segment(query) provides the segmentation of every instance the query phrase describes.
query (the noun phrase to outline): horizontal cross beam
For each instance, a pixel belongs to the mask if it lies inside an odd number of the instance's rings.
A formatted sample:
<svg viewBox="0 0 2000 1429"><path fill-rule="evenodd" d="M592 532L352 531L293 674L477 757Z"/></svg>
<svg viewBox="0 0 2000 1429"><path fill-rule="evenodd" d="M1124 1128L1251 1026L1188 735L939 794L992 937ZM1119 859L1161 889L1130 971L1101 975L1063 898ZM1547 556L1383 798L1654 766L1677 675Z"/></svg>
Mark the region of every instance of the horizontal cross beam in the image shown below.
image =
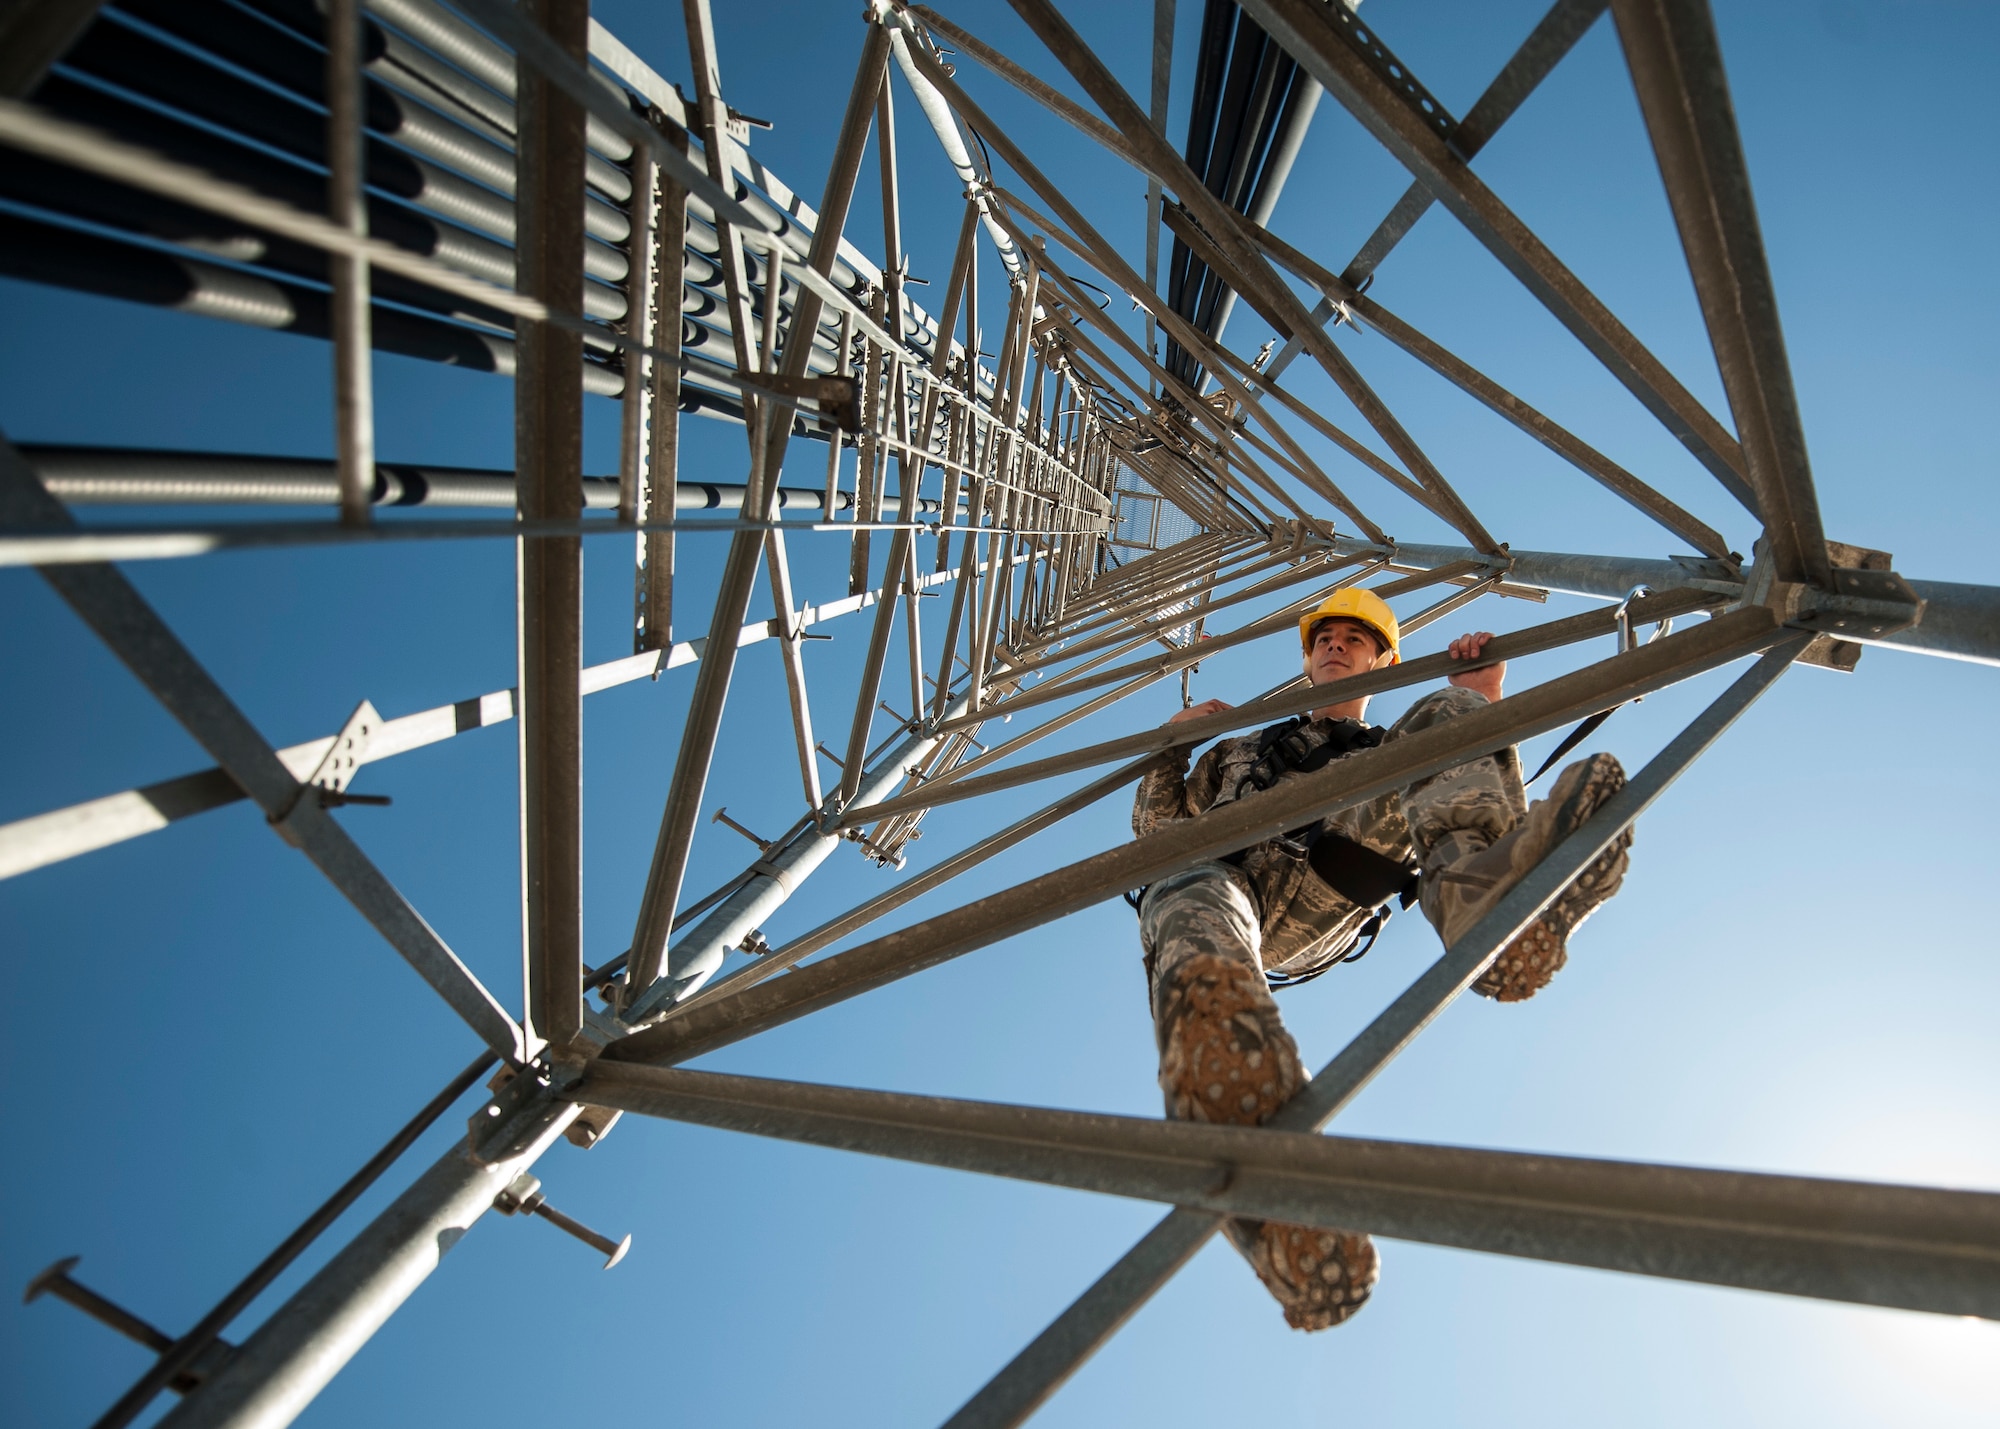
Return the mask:
<svg viewBox="0 0 2000 1429"><path fill-rule="evenodd" d="M1438 1245L1666 1278L1864 1304L2000 1319L2000 1194L1344 1138L1270 1129L1174 1122L813 1085L708 1072L601 1064L567 1094L581 1102L714 1127L1046 1184L1164 1202L1221 1215L1372 1233Z"/></svg>

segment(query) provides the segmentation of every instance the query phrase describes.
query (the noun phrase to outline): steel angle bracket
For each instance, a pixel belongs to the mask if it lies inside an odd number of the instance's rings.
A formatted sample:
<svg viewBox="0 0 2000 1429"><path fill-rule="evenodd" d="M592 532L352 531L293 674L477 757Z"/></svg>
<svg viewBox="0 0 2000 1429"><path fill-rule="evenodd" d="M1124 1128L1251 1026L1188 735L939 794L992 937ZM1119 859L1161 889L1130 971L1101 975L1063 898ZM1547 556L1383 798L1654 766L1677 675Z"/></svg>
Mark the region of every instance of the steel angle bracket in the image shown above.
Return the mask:
<svg viewBox="0 0 2000 1429"><path fill-rule="evenodd" d="M496 1089L491 1099L468 1118L467 1152L475 1160L490 1165L515 1158L536 1141L552 1118L572 1113L574 1105L557 1099L553 1069L539 1060L519 1070Z"/></svg>
<svg viewBox="0 0 2000 1429"><path fill-rule="evenodd" d="M1804 583L1752 578L1745 592L1744 604L1762 604L1772 609L1787 626L1850 640L1873 640L1918 625L1926 603L1900 575L1889 569L1868 569L1834 566L1834 587L1830 590Z"/></svg>
<svg viewBox="0 0 2000 1429"><path fill-rule="evenodd" d="M1897 572L1835 567L1833 571L1835 590L1827 592L1800 585L1799 613L1786 619L1789 625L1851 640L1872 640L1912 627L1920 623L1926 603Z"/></svg>
<svg viewBox="0 0 2000 1429"><path fill-rule="evenodd" d="M1850 673L1856 666L1863 647L1857 642L1877 640L1920 624L1927 603L1893 568L1890 553L1828 540L1826 544L1832 567L1832 589L1776 579L1760 538L1740 603L1771 608L1787 626L1819 634L1798 658L1798 662Z"/></svg>
<svg viewBox="0 0 2000 1429"><path fill-rule="evenodd" d="M1785 625L1852 641L1877 639L1919 624L1926 602L1891 568L1889 553L1828 541L1834 583L1831 589L1777 579L1763 537L1754 548L1755 557L1740 603L1767 606Z"/></svg>
<svg viewBox="0 0 2000 1429"><path fill-rule="evenodd" d="M857 387L853 379L837 377L789 376L772 373L736 371L731 378L745 390L764 393L793 403L809 399L817 404L823 419L828 419L843 432L859 433L861 426Z"/></svg>
<svg viewBox="0 0 2000 1429"><path fill-rule="evenodd" d="M291 820L302 800L310 796L320 801L322 806L339 802L337 796L344 794L364 761L369 743L385 722L371 702L365 698L357 706L334 737L311 774L302 782L283 811L270 817L273 826L294 848L302 846L291 828Z"/></svg>
<svg viewBox="0 0 2000 1429"><path fill-rule="evenodd" d="M584 1077L607 1046L629 1034L633 1029L614 1014L597 1009L586 999L583 1006L583 1024L578 1035L566 1047L549 1049L546 1070L550 1095L560 1096ZM563 1133L570 1144L588 1151L607 1136L623 1116L623 1111L578 1102L579 1113Z"/></svg>
<svg viewBox="0 0 2000 1429"><path fill-rule="evenodd" d="M1741 557L1732 553L1730 559L1724 560L1682 554L1670 555L1669 560L1689 573L1688 585L1733 597L1741 596L1745 580Z"/></svg>

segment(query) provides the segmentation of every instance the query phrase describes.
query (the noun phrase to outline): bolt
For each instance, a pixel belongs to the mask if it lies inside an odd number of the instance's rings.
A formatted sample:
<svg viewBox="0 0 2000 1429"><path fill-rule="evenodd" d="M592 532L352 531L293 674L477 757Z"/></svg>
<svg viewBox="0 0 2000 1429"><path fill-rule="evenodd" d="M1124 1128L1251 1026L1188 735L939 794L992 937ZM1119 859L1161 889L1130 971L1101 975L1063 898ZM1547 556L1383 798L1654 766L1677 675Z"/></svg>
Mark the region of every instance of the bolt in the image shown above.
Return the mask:
<svg viewBox="0 0 2000 1429"><path fill-rule="evenodd" d="M27 1304L49 1293L160 1355L176 1345L172 1337L72 1278L69 1272L80 1263L80 1256L70 1256L59 1260L28 1282L22 1301ZM205 1347L196 1366L173 1377L168 1386L182 1395L197 1387L217 1366L212 1356L217 1353L227 1356L234 1347L219 1339Z"/></svg>
<svg viewBox="0 0 2000 1429"><path fill-rule="evenodd" d="M71 1256L58 1261L30 1281L22 1303L30 1303L45 1293L51 1293L137 1342L161 1354L175 1343L171 1337L71 1278L69 1272L81 1261L79 1256Z"/></svg>
<svg viewBox="0 0 2000 1429"><path fill-rule="evenodd" d="M319 803L321 808L331 808L352 805L375 806L390 806L392 802L391 796L379 795L355 794L337 790L324 788L319 791Z"/></svg>
<svg viewBox="0 0 2000 1429"><path fill-rule="evenodd" d="M718 807L711 819L711 823L719 822L731 828L757 845L762 852L768 853L776 846L773 842L762 838L726 814L726 807Z"/></svg>
<svg viewBox="0 0 2000 1429"><path fill-rule="evenodd" d="M615 1109L586 1105L564 1133L566 1138L571 1144L587 1150L597 1144L622 1117L623 1112Z"/></svg>
<svg viewBox="0 0 2000 1429"><path fill-rule="evenodd" d="M607 1256L604 1268L608 1270L620 1262L630 1248L632 1238L629 1234L619 1241L614 1241L550 1207L541 1192L539 1179L524 1172L496 1196L493 1207L505 1215L530 1214L540 1217Z"/></svg>

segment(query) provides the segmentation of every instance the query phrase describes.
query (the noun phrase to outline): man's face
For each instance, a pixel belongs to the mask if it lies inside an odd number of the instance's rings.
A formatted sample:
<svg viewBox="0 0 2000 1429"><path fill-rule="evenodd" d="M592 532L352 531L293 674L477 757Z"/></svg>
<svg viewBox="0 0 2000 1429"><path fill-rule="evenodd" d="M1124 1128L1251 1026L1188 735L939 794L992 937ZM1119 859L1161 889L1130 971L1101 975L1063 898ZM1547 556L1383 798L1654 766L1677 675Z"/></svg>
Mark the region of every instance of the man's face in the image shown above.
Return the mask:
<svg viewBox="0 0 2000 1429"><path fill-rule="evenodd" d="M1375 670L1388 654L1380 639L1371 628L1359 622L1342 618L1325 620L1315 627L1311 652L1307 662L1307 672L1312 684L1318 685Z"/></svg>

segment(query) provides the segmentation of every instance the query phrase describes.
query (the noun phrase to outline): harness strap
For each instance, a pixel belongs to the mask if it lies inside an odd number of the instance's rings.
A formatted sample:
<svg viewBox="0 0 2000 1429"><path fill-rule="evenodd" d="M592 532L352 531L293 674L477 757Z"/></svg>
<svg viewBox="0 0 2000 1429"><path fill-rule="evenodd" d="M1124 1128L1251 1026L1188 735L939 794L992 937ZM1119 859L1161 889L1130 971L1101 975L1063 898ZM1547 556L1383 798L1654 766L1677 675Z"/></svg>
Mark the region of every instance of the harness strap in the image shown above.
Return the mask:
<svg viewBox="0 0 2000 1429"><path fill-rule="evenodd" d="M1375 908L1397 897L1405 910L1417 899L1419 870L1335 832L1320 832L1308 842L1308 861L1318 878L1357 907Z"/></svg>
<svg viewBox="0 0 2000 1429"><path fill-rule="evenodd" d="M1320 880L1355 906L1372 910L1371 915L1353 937L1309 968L1290 973L1265 974L1272 988L1284 988L1312 980L1333 966L1357 960L1372 948L1396 901L1406 910L1417 901L1420 871L1340 834L1314 826L1287 835L1296 844L1303 844L1309 865ZM1276 723L1260 732L1255 761L1238 784L1236 796L1272 788L1286 772L1312 773L1348 752L1380 745L1386 732L1366 725L1338 728L1336 736L1307 751L1300 748L1302 731L1313 722L1308 715ZM1125 893L1126 900L1137 912L1150 886ZM1224 855L1217 860L1241 868L1248 848Z"/></svg>
<svg viewBox="0 0 2000 1429"><path fill-rule="evenodd" d="M1374 914L1343 947L1310 966L1299 970L1266 970L1267 985L1274 991L1302 985L1322 975L1334 967L1360 961L1372 948L1393 911L1385 906Z"/></svg>
<svg viewBox="0 0 2000 1429"><path fill-rule="evenodd" d="M1559 761L1597 730L1621 705L1614 705L1608 709L1592 714L1578 724L1554 749L1533 776L1526 781L1526 785L1531 785L1540 779Z"/></svg>

